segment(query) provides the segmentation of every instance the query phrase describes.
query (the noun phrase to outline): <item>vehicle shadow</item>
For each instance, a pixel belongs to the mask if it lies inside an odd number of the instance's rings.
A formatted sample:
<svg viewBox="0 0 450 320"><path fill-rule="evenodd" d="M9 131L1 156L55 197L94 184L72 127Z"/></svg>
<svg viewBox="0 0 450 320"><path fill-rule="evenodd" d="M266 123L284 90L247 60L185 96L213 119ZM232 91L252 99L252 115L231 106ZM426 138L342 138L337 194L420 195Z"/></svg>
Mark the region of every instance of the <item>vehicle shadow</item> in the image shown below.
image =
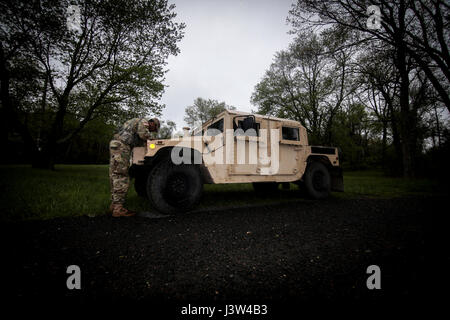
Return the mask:
<svg viewBox="0 0 450 320"><path fill-rule="evenodd" d="M303 191L296 185L291 183L288 190L280 184L276 191L268 193L259 193L254 190L252 184L218 184L204 185L204 189L202 197L198 206L191 211L219 210L233 208L266 205L280 203L284 203L307 200L307 198ZM140 213L144 216L148 216L153 218L152 214L156 212L147 199L138 196L133 191L129 196L127 201L130 208Z"/></svg>
<svg viewBox="0 0 450 320"><path fill-rule="evenodd" d="M220 207L237 206L260 205L286 201L286 202L304 199L305 197L302 191L296 185L292 184L289 185L289 189L285 189L280 185L276 191L268 193L259 193L254 190L251 184L242 184L238 185L234 184L232 185L205 185L205 189L203 195L199 208L205 209L211 207L215 208Z"/></svg>

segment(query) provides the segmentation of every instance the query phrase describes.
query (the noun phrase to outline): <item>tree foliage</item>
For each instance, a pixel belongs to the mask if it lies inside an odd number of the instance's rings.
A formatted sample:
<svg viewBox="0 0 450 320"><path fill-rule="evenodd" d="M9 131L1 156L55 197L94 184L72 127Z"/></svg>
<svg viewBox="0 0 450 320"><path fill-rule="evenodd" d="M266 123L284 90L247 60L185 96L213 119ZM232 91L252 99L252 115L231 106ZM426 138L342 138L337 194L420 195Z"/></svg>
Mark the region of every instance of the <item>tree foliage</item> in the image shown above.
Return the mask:
<svg viewBox="0 0 450 320"><path fill-rule="evenodd" d="M350 77L351 57L349 48L336 50L335 45L329 41L330 34L320 36L310 31L299 35L286 51L277 52L274 61L261 81L256 86L251 99L252 103L259 106L258 112L296 120L301 122L308 131L311 142L321 144L332 143L332 128L336 114L345 99L348 99L354 90Z"/></svg>
<svg viewBox="0 0 450 320"><path fill-rule="evenodd" d="M158 133L158 138L163 139L168 139L172 137L175 132L176 128L176 123L170 120L166 121L168 122L162 121L161 120L161 125L160 129Z"/></svg>
<svg viewBox="0 0 450 320"><path fill-rule="evenodd" d="M361 32L362 38L358 41L367 43L374 39L379 40L389 47L397 49L398 53L403 54L402 49L419 66L430 80L439 95L442 102L450 109L450 99L449 95L450 77L449 32L450 28L450 4L445 0L402 0L394 1L380 0L376 1L370 0L363 1L327 0L298 0L291 10L289 20L296 32L311 28L324 27L331 24L340 26ZM367 27L371 22L369 18L373 17L374 11L370 6L376 6L379 13L379 27L373 28Z"/></svg>
<svg viewBox="0 0 450 320"><path fill-rule="evenodd" d="M0 26L2 83L2 111L6 119L10 119L14 130L20 134L34 157L37 165L52 167L57 149L71 140L93 119L100 119L116 125L132 117L160 113L163 107L158 101L164 91L163 82L167 57L178 53L177 43L182 38L184 25L174 22L174 5L168 5L166 0L114 0L109 1L91 0L68 1L60 0L45 1L6 1L1 4L1 22ZM17 68L31 71L32 81L17 80ZM27 124L25 119L30 116L40 122L37 135ZM79 11L79 19L70 20L73 8ZM77 122L76 126L68 126L69 117ZM31 85L35 86L33 90L24 90Z"/></svg>
<svg viewBox="0 0 450 320"><path fill-rule="evenodd" d="M402 170L404 176L410 177L416 173L417 162L423 150L429 147L430 138L436 143L436 135L441 138L443 121L437 117L445 107L450 110L449 90L448 21L449 3L440 0L362 1L358 2L341 0L325 1L298 0L292 7L288 20L293 27L292 32L297 38L290 48L277 54L274 62L252 95L252 102L257 105L259 112L291 117L302 122L312 137L311 142L341 145L353 156L358 149L369 159L371 150L377 150L383 163ZM394 150L394 161L390 161L391 148ZM360 121L359 125L355 127L355 121Z"/></svg>
<svg viewBox="0 0 450 320"><path fill-rule="evenodd" d="M185 107L185 117L184 119L187 124L192 127L198 122L203 123L213 118L223 111L227 109L228 110L235 110L235 107L228 105L224 102L220 102L216 100L210 99L204 99L199 97L194 100L193 105Z"/></svg>

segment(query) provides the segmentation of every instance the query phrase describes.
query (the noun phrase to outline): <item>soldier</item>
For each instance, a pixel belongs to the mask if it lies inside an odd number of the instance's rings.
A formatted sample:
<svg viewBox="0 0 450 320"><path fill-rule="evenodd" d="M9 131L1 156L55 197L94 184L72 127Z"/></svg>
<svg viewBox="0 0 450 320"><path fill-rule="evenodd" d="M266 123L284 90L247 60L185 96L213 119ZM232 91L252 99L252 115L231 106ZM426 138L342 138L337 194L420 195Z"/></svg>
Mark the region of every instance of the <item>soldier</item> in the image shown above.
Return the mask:
<svg viewBox="0 0 450 320"><path fill-rule="evenodd" d="M110 208L113 217L130 217L136 213L126 209L124 205L129 185L129 179L128 170L130 165L131 151L134 147L145 144L146 140L154 138L153 134L159 131L160 125L159 120L155 118L148 120L144 119L134 118L126 122L115 135L109 146L110 150L110 166L109 170L111 190L111 204Z"/></svg>

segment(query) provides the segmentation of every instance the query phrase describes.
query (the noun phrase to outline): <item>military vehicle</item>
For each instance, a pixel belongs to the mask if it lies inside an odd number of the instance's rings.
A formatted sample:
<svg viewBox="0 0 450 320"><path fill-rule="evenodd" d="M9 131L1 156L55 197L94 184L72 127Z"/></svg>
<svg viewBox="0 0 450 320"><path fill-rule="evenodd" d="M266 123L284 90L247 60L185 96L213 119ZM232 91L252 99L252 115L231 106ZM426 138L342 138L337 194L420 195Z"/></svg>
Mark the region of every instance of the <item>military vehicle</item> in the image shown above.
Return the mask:
<svg viewBox="0 0 450 320"><path fill-rule="evenodd" d="M169 214L185 212L191 210L199 202L204 184L252 183L255 191L262 194L276 191L280 185L289 186L291 182L297 184L312 199L322 199L328 197L331 191L344 191L343 179L339 161L338 149L334 147L312 146L308 144L307 130L298 121L236 111L226 110L189 133L186 129L184 137L148 140L146 147L134 147L132 154L132 164L129 175L135 179L135 189L138 195L146 197L158 211Z"/></svg>

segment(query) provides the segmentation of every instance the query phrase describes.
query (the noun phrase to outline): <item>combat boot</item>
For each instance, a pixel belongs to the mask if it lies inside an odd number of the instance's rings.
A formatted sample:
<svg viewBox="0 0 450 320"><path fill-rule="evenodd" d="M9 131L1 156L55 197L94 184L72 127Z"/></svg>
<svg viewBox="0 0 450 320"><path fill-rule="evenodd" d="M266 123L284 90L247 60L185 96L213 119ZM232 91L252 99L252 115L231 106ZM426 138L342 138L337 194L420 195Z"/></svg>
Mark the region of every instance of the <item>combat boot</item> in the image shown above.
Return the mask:
<svg viewBox="0 0 450 320"><path fill-rule="evenodd" d="M110 208L112 212L112 216L115 217L131 217L135 215L136 213L125 208L124 208L122 204L111 204Z"/></svg>

